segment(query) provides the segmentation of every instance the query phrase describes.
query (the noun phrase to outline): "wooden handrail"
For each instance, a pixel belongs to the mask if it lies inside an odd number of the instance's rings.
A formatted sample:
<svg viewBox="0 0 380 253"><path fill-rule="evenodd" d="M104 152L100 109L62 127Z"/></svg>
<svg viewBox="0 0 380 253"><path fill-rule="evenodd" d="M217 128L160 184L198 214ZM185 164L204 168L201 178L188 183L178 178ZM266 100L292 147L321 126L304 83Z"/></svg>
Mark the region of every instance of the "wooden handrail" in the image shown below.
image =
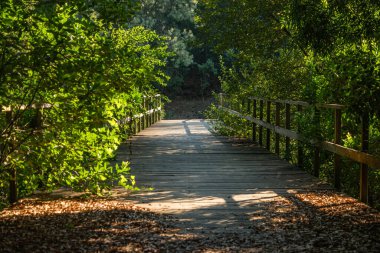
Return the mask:
<svg viewBox="0 0 380 253"><path fill-rule="evenodd" d="M161 120L162 103L160 94L149 96L143 96L143 101L142 106L144 110L142 113L130 116L118 121L120 123L130 123L132 128L133 133L136 134L142 130ZM32 129L42 128L41 109L49 109L53 107L53 104L43 103L41 104L37 104L14 106L0 106L0 113L3 112L6 114L6 119L11 125L12 119L12 112L15 110L19 111L30 110L37 110L36 117L35 121L37 122L35 126L32 127ZM17 193L16 174L16 170L12 168L11 174L11 178L9 182L9 200L11 204L17 201ZM147 100L150 100L150 104L147 103Z"/></svg>
<svg viewBox="0 0 380 253"><path fill-rule="evenodd" d="M335 187L340 189L341 157L344 157L361 164L360 195L360 200L364 202L368 202L368 167L376 170L380 170L380 157L368 154L368 147L364 145L368 142L368 118L363 120L362 151L357 150L345 147L341 145L341 117L342 111L346 106L338 104L317 104L316 107L318 110L322 108L329 109L334 109L335 113L335 122L334 126L335 138L334 142L315 139L308 139L300 133L296 131L290 129L290 105L297 106L297 111L301 112L303 107L307 107L311 106L309 103L301 101L279 100L272 100L255 97L249 97L249 104L253 104L253 111L251 115L245 115L242 113L225 106L229 102L221 93L218 98L225 103L217 107L228 113L251 122L253 133L252 139L256 142L256 129L259 125L259 137L258 144L263 145L262 128L266 128L268 131L272 131L276 134L275 153L279 154L279 135L286 137L286 157L290 151L290 144L289 139L297 140L300 143L308 143L315 147L314 170L314 175L319 175L320 157L319 153L321 149L333 153L334 155ZM286 118L285 127L280 126L279 104L285 105L286 111ZM271 124L269 115L271 108L271 102L276 104L275 124ZM298 157L299 165L302 164L303 156L302 146L298 144ZM267 110L267 119L263 120L263 109L266 104ZM267 137L266 146L269 147L268 132ZM257 118L257 107L259 107L259 118ZM251 112L249 108L248 112Z"/></svg>
<svg viewBox="0 0 380 253"><path fill-rule="evenodd" d="M27 105L23 105L15 107L9 106L2 106L1 108L1 112L10 112L14 110L15 109L20 110L37 109L48 109L54 106L52 104L44 103L42 104L37 104Z"/></svg>

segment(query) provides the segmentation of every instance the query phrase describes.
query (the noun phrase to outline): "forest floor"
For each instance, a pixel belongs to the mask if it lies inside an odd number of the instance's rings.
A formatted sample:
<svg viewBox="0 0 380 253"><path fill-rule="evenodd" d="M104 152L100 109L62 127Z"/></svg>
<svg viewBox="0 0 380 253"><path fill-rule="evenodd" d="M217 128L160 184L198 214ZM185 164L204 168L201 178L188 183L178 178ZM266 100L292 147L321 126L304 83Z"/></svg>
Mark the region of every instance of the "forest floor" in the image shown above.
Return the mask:
<svg viewBox="0 0 380 253"><path fill-rule="evenodd" d="M126 200L116 197L108 198L56 197L46 194L39 195L21 200L16 204L0 212L0 246L1 252L377 252L380 247L380 213L351 198L331 192L317 193L308 192L296 195L291 201L287 200L273 202L273 206L267 206L269 211L263 214L268 222L262 222L252 221L252 233L208 233L204 234L185 232L178 228L175 217L155 213L135 206ZM318 207L320 212L315 213L310 206ZM289 212L295 202L297 206L293 212ZM281 215L280 209L287 209Z"/></svg>

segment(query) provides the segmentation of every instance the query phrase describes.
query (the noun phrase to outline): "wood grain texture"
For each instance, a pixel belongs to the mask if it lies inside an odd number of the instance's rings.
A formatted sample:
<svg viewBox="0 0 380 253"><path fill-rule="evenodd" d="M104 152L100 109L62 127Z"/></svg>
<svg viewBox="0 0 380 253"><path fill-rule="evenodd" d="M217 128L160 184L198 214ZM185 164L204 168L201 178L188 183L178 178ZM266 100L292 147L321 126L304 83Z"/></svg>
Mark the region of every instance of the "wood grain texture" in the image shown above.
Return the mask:
<svg viewBox="0 0 380 253"><path fill-rule="evenodd" d="M210 127L205 120L162 120L135 136L131 141L120 148L118 156L118 160L130 160L132 169L132 174L136 176L137 185L143 187L154 187L153 191L143 191L127 197L137 205L162 213L174 214L185 231L199 232L222 231L245 231L253 219L263 211L262 203L274 203L294 193L311 190L330 189L332 188L293 166L264 149L247 142L241 142L224 137L215 136L210 133Z"/></svg>

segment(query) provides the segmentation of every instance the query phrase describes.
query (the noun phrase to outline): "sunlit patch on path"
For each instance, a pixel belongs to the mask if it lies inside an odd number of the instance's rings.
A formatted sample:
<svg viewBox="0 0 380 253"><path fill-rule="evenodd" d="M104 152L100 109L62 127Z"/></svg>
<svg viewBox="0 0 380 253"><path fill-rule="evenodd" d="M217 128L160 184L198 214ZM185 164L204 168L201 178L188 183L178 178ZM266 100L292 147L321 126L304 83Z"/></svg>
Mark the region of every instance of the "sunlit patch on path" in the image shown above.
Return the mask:
<svg viewBox="0 0 380 253"><path fill-rule="evenodd" d="M206 122L199 120L177 120L173 121L161 121L132 139L132 155L127 144L120 148L118 160L130 159L138 185L144 187L154 187L153 191L142 191L134 194L115 188L115 195L107 198L82 198L74 194L70 197L58 191L54 194L40 195L22 200L0 213L0 252L7 252L380 252L380 213L354 199L333 191L330 187L264 150L251 144L212 135Z"/></svg>
<svg viewBox="0 0 380 253"><path fill-rule="evenodd" d="M129 159L132 163L132 173L136 175L137 185L144 187L153 187L154 191L140 192L128 198L136 205L156 212L174 215L183 234L189 234L211 238L225 237L234 238L240 242L229 242L230 246L239 245L239 249L264 251L279 250L310 250L316 248L336 251L358 249L374 250L380 246L379 237L379 214L371 209L355 200L334 192L331 187L265 150L254 145L212 135L205 120L164 120L134 137L132 141L132 155L126 147L120 149L119 159Z"/></svg>

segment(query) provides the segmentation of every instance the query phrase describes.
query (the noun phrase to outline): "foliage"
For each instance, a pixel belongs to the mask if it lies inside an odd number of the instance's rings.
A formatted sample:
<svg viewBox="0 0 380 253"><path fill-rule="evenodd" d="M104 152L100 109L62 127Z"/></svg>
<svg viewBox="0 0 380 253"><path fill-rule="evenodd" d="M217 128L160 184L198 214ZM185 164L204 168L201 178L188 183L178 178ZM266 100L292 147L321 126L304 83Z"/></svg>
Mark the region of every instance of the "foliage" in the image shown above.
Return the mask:
<svg viewBox="0 0 380 253"><path fill-rule="evenodd" d="M380 18L378 1L369 1L365 0L355 1L305 1L293 0L290 15L297 40L315 56L311 59L315 68L314 75L323 77L327 82L324 94L320 94L322 100L344 103L349 106L350 111L359 116L364 111L379 115L380 82L379 77L379 33L375 28L379 26Z"/></svg>
<svg viewBox="0 0 380 253"><path fill-rule="evenodd" d="M303 81L308 75L303 59L304 55L289 34L287 24L282 23L288 10L286 1L230 1L218 0L208 1L199 1L198 20L200 28L203 32L208 44L214 45L214 50L223 56L221 60L222 68L222 73L220 77L223 91L233 94L252 94L275 98L296 97L303 85Z"/></svg>
<svg viewBox="0 0 380 253"><path fill-rule="evenodd" d="M250 1L200 0L197 13L197 20L208 44L213 46L213 50L221 55L221 73L220 77L222 92L236 97L241 102L249 96L257 96L272 99L278 98L304 100L314 105L310 109L297 116L298 123L306 136L311 139L317 136L324 139L332 140L333 119L330 112L323 112L321 125L313 126L313 117L316 103L339 103L347 106L343 114L343 141L345 145L360 148L361 117L365 112L369 113L371 119L370 152L379 155L379 134L378 130L380 113L379 32L377 28L380 21L379 2L374 0L344 1L307 0L267 1L256 0ZM372 180L371 190L378 202L380 194L376 183ZM376 171L371 177L377 179L380 172ZM239 132L246 127L236 126ZM347 171L352 165L346 164Z"/></svg>
<svg viewBox="0 0 380 253"><path fill-rule="evenodd" d="M182 95L186 93L191 93L187 95L198 95L203 96L209 94L210 87L215 83L215 79L217 68L215 68L217 59L206 46L200 43L201 39L195 21L195 11L197 7L197 1L191 0L141 0L140 9L135 16L131 23L132 26L136 25L151 29L168 39L168 49L172 54L168 61L166 72L171 77L165 92L171 95Z"/></svg>
<svg viewBox="0 0 380 253"><path fill-rule="evenodd" d="M167 55L165 40L153 32L140 27L124 28L122 24L116 25L116 21L121 22L126 17L117 18L119 8L125 10L125 6L132 6L132 2L124 1L118 5L112 1L82 1L58 4L54 1L15 1L9 0L2 4L0 12L0 104L13 107L12 120L7 122L3 114L0 120L1 132L1 157L0 188L6 187L12 169L16 169L20 194L25 195L40 187L47 189L53 189L58 186L67 186L77 190L85 190L95 193L100 193L117 181L124 186L133 185L133 178L128 177L129 172L128 163L124 162L116 167L111 166L110 161L115 157L115 151L122 140L128 137L129 125L122 119L141 111L142 95L155 93L154 86L163 85L167 79L163 69ZM32 128L35 123L35 110L21 110L20 105L45 104L51 104L53 108L41 110L43 129L37 131ZM109 11L116 12L108 19L103 19ZM112 2L115 8L109 10L107 6Z"/></svg>

